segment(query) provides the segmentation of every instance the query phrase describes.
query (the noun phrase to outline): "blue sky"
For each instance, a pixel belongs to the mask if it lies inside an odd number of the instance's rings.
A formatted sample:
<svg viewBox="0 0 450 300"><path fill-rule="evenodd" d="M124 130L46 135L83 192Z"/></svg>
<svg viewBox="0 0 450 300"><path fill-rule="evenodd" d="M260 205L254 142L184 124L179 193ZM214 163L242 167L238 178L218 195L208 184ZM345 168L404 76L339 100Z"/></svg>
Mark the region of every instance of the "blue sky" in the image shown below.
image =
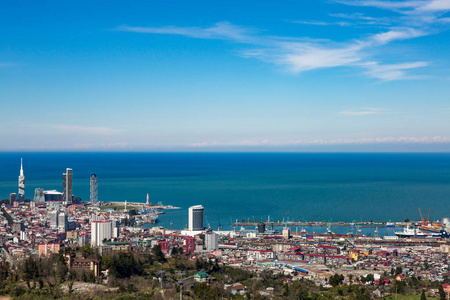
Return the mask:
<svg viewBox="0 0 450 300"><path fill-rule="evenodd" d="M0 11L0 95L2 117L0 121L0 150L125 151L129 150L172 151L450 151L450 35L450 0L385 1L367 0L293 1L142 1L45 1L41 3L22 1L3 1Z"/></svg>

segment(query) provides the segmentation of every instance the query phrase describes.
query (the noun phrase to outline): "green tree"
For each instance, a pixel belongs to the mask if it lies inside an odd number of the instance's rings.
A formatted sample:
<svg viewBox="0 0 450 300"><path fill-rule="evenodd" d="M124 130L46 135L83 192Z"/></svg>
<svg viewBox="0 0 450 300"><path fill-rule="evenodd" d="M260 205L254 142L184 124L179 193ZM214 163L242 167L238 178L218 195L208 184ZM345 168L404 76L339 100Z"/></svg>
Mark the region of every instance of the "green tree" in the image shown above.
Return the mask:
<svg viewBox="0 0 450 300"><path fill-rule="evenodd" d="M101 259L101 268L102 270L106 270L106 269L110 268L111 264L111 257L109 255L105 254L104 254Z"/></svg>
<svg viewBox="0 0 450 300"><path fill-rule="evenodd" d="M86 245L81 248L82 252L82 254L83 258L87 258L89 256L93 253L93 249L90 246Z"/></svg>
<svg viewBox="0 0 450 300"><path fill-rule="evenodd" d="M0 265L0 289L3 289L6 285L7 280L10 274L10 270L9 265L8 263L1 262Z"/></svg>
<svg viewBox="0 0 450 300"><path fill-rule="evenodd" d="M111 275L117 278L128 278L134 275L142 275L143 271L141 262L140 264L131 253L119 252L118 254L114 255L111 261L110 272Z"/></svg>
<svg viewBox="0 0 450 300"><path fill-rule="evenodd" d="M159 245L155 245L152 249L153 254L155 255L155 259L159 262L161 263L165 263L167 261L164 254L161 249L161 246Z"/></svg>
<svg viewBox="0 0 450 300"><path fill-rule="evenodd" d="M197 258L195 261L195 264L196 270L200 271L199 270L203 269L203 260L201 258Z"/></svg>
<svg viewBox="0 0 450 300"><path fill-rule="evenodd" d="M422 290L421 296L420 300L426 300L425 290L423 288Z"/></svg>
<svg viewBox="0 0 450 300"><path fill-rule="evenodd" d="M439 294L440 300L446 300L446 295L444 290L441 284L439 284Z"/></svg>
<svg viewBox="0 0 450 300"><path fill-rule="evenodd" d="M25 262L24 268L23 271L23 280L26 282L29 289L34 289L36 285L35 282L39 277L39 272L38 267L36 262L33 258L29 257ZM32 281L33 281L33 285L32 287L30 283Z"/></svg>
<svg viewBox="0 0 450 300"><path fill-rule="evenodd" d="M134 284L130 283L127 285L127 291L130 293L137 292L138 290L135 286Z"/></svg>
<svg viewBox="0 0 450 300"><path fill-rule="evenodd" d="M63 282L67 279L67 275L69 271L68 266L66 262L66 258L61 254L53 254L52 256L52 260L56 266L56 272L57 278L59 282Z"/></svg>

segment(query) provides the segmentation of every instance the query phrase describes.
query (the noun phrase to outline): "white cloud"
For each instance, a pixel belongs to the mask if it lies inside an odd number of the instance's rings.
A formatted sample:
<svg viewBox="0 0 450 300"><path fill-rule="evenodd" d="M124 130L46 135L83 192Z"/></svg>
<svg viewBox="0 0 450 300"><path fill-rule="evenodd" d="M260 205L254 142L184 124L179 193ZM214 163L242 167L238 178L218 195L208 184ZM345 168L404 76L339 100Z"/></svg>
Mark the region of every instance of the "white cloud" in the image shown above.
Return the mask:
<svg viewBox="0 0 450 300"><path fill-rule="evenodd" d="M233 25L228 22L219 22L214 25L210 27L179 27L175 26L157 27L142 27L122 26L117 29L124 31L140 33L166 34L181 35L187 36L195 38L212 39L228 39L244 41L250 38L249 33L250 35L251 31L247 29L234 25Z"/></svg>
<svg viewBox="0 0 450 300"><path fill-rule="evenodd" d="M373 40L378 43L382 44L386 44L393 41L398 40L410 39L418 37L427 35L427 33L411 28L403 28L405 29L397 30L393 30L386 32L381 33L373 35Z"/></svg>
<svg viewBox="0 0 450 300"><path fill-rule="evenodd" d="M418 7L418 10L427 11L445 11L450 10L450 0L433 0L426 3L427 4Z"/></svg>
<svg viewBox="0 0 450 300"><path fill-rule="evenodd" d="M328 139L299 139L281 142L279 141L271 141L267 139L259 140L245 140L223 143L215 141L213 142L203 142L190 144L189 147L198 148L218 147L245 146L269 146L273 147L282 146L299 146L322 145L342 145L375 144L437 144L450 143L450 137L435 136L431 137L426 136L422 137L407 137L403 136L401 137L387 137L365 138L350 139L346 138Z"/></svg>
<svg viewBox="0 0 450 300"><path fill-rule="evenodd" d="M405 1L397 1L375 0L333 0L335 2L348 5L359 6L375 7L379 8L408 14L412 12L416 13L429 12L441 12L450 10L450 0L427 0Z"/></svg>
<svg viewBox="0 0 450 300"><path fill-rule="evenodd" d="M375 7L383 9L393 10L395 11L407 9L413 9L423 5L426 1L393 1L373 0L333 0L335 2L347 5L360 6L364 6Z"/></svg>
<svg viewBox="0 0 450 300"><path fill-rule="evenodd" d="M416 79L423 78L423 76L412 76L407 74L404 70L408 70L426 66L429 64L426 62L415 62L395 64L391 64L381 65L376 62L369 62L361 65L361 66L366 68L367 70L366 74L374 78L380 79L384 81L400 80L409 79Z"/></svg>
<svg viewBox="0 0 450 300"><path fill-rule="evenodd" d="M64 132L71 133L77 133L75 132L90 134L109 135L116 134L124 131L120 129L113 129L106 127L89 127L73 125L68 125L60 124L58 125L52 125L53 128Z"/></svg>
<svg viewBox="0 0 450 300"><path fill-rule="evenodd" d="M300 24L313 25L323 26L334 25L334 24L321 21L307 20L301 20L297 21L293 21L292 23Z"/></svg>
<svg viewBox="0 0 450 300"><path fill-rule="evenodd" d="M327 48L320 45L319 46L313 45L306 45L298 43L283 44L283 49L280 51L285 51L278 61L279 63L287 65L291 71L297 73L313 69L335 67L349 65L358 61L361 59L359 52L360 48L359 46L355 45L346 46L341 48Z"/></svg>
<svg viewBox="0 0 450 300"><path fill-rule="evenodd" d="M427 34L420 30L412 28L398 28L385 32L372 35L362 40L355 40L345 43L334 43L330 41L284 37L262 36L252 36L250 31L238 26L233 25L227 22L220 22L211 27L202 28L198 27L163 27L159 28L147 27L131 27L121 26L121 30L141 33L172 34L183 35L195 38L216 39L226 39L241 43L246 43L261 47L259 49L245 50L241 52L245 57L253 57L268 62L284 66L293 73L300 73L305 71L323 68L340 67L344 66L361 67L367 70L366 74L373 78L377 78L385 81L401 79L413 79L412 75L408 76L406 70L426 66L426 63L421 62L384 65L377 62L364 61L373 47L384 45L396 40L411 39ZM356 14L351 18L362 18L370 20L371 18L361 14Z"/></svg>
<svg viewBox="0 0 450 300"><path fill-rule="evenodd" d="M375 7L398 12L401 16L380 17L373 17L360 13L346 14L342 13L332 14L330 16L354 21L358 24L368 24L383 25L383 32L371 34L363 38L349 40L341 42L336 42L304 37L265 36L248 29L225 22L220 22L208 27L178 27L174 26L162 27L139 27L121 26L119 30L133 32L159 34L173 34L182 35L194 38L231 40L238 43L252 45L252 49L244 49L239 52L245 57L251 57L267 62L279 65L296 74L310 70L339 67L345 67L362 68L364 74L383 81L430 78L426 76L412 76L409 71L429 64L421 61L415 62L396 61L388 63L383 62L383 57L374 48L383 46L382 51L389 44L396 41L407 40L438 33L444 30L442 23L449 23L448 18L440 18L439 12L450 9L450 0L387 1L383 0L335 0L335 2L347 5ZM322 26L331 25L349 26L349 22L328 22L312 20L299 20L291 23L296 23ZM371 58L377 53L379 60Z"/></svg>
<svg viewBox="0 0 450 300"><path fill-rule="evenodd" d="M342 111L338 113L339 115L346 116L364 116L368 115L381 114L386 112L386 110L379 108L356 108L358 109Z"/></svg>

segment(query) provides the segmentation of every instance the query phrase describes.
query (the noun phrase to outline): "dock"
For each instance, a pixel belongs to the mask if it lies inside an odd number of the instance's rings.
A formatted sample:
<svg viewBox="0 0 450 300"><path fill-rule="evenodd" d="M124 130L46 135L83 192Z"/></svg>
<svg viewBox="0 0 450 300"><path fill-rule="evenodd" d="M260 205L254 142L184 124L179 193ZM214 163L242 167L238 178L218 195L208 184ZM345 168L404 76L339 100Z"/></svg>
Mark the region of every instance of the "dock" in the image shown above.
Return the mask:
<svg viewBox="0 0 450 300"><path fill-rule="evenodd" d="M282 222L278 221L276 222L234 222L233 225L236 226L256 226L259 224L265 224L266 227L279 226L286 226L293 227L297 226L304 227L323 227L331 224L327 222L298 222L300 221L294 222ZM358 227L362 228L367 227L386 227L386 222L357 222L353 223L343 222L335 222L331 223L332 227L336 226L347 227ZM395 223L395 227L402 227L407 225L407 223L397 222L399 223Z"/></svg>

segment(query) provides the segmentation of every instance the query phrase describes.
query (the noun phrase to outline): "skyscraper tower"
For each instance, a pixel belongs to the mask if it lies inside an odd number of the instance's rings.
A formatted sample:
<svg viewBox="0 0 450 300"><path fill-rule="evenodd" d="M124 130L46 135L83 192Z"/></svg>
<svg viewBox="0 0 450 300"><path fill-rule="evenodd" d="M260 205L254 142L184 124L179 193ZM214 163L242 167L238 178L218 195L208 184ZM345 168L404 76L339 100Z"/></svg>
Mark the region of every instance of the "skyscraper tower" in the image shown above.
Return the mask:
<svg viewBox="0 0 450 300"><path fill-rule="evenodd" d="M98 181L97 176L96 174L92 174L90 178L90 200L92 205L93 205L97 204L98 200Z"/></svg>
<svg viewBox="0 0 450 300"><path fill-rule="evenodd" d="M189 217L188 215L189 229L191 231L200 231L204 229L203 220L203 213L204 209L202 205L195 205L197 206L193 206L189 207Z"/></svg>
<svg viewBox="0 0 450 300"><path fill-rule="evenodd" d="M18 178L18 189L19 201L24 201L25 189L25 177L23 169L22 158L21 159L21 163L20 174Z"/></svg>
<svg viewBox="0 0 450 300"><path fill-rule="evenodd" d="M64 204L68 205L72 204L72 169L67 167L66 172L67 173L63 173L63 198Z"/></svg>

